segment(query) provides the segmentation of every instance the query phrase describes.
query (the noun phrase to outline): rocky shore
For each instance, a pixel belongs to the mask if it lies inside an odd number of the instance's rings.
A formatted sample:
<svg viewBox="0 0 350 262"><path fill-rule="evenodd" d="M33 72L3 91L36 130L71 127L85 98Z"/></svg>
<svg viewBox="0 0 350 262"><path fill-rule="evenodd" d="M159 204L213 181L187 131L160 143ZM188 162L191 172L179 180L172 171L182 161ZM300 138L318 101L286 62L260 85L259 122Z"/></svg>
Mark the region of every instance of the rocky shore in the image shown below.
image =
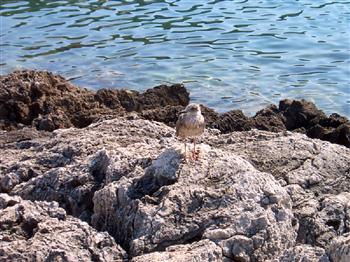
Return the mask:
<svg viewBox="0 0 350 262"><path fill-rule="evenodd" d="M82 128L102 119L110 119L117 116L125 116L132 112L144 119L162 122L170 126L174 126L178 114L189 102L189 94L184 86L180 84L175 84L170 86L162 85L147 90L143 93L130 90L121 90L101 89L96 92L86 89L76 87L62 77L48 72L26 70L28 71L17 71L5 76L0 76L0 129L7 130L17 130L29 125L39 130L52 131L59 128L77 127ZM224 133L235 131L246 131L254 129L276 132L288 130L305 134L310 137L332 142L350 147L350 121L346 118L337 114L326 115L311 102L285 99L281 101L278 106L271 105L259 111L252 117L245 116L241 110L232 110L223 114L219 114L212 109L202 105L202 110L207 123L207 127L217 129Z"/></svg>
<svg viewBox="0 0 350 262"><path fill-rule="evenodd" d="M350 251L350 158L349 139L349 120L337 115L326 116L310 102L285 100L280 102L279 107L271 106L259 112L253 117L245 117L242 112L235 110L220 115L213 110L203 107L208 127L200 142L200 160L184 164L181 160L181 143L174 136L173 125L179 112L189 101L188 93L182 85L160 86L141 93L124 90L101 90L97 92L76 88L61 77L44 72L24 71L1 77L0 106L1 129L0 134L0 261L258 261L349 261ZM331 142L310 138L315 136Z"/></svg>

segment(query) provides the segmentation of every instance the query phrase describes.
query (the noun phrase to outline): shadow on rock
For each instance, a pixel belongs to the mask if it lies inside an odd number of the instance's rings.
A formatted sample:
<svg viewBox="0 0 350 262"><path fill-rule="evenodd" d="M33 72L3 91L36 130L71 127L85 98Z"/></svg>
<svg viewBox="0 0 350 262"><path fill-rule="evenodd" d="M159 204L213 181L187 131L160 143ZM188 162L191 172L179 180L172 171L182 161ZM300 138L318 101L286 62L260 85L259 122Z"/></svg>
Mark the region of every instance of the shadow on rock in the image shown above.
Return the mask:
<svg viewBox="0 0 350 262"><path fill-rule="evenodd" d="M27 141L11 142L3 147L0 162L0 189L12 196L0 199L0 226L3 230L0 234L0 260L16 253L18 260L38 249L51 258L57 256L67 260L69 253L73 261L77 260L75 254L87 253L80 258L89 261L101 254L108 261L124 256L107 233L97 233L79 220L84 220L100 232L106 231L128 252L130 261L204 261L209 257L214 261L291 261L332 257L336 261L345 261L349 247L350 211L349 176L350 150L345 147L309 138L302 134L289 132L274 133L256 130L223 134L203 133L203 139L209 147L201 157L201 161L187 165L180 164L181 156L173 149L180 146L173 136L174 130L163 123L119 117L110 120L101 121L83 129L72 128L56 130L50 136L39 136ZM55 215L47 214L50 205L55 205L51 212L65 212L65 220L59 220ZM91 235L96 241L86 242ZM31 245L38 240L39 248ZM67 242L74 246L67 250ZM54 245L57 249L50 253Z"/></svg>
<svg viewBox="0 0 350 262"><path fill-rule="evenodd" d="M151 195L157 191L163 186L172 184L177 181L177 172L179 168L181 160L181 156L176 150L172 149L167 149L165 152L161 153L157 159L145 170L145 175L140 178L134 182L129 194L132 199L138 199L146 195Z"/></svg>
<svg viewBox="0 0 350 262"><path fill-rule="evenodd" d="M6 194L0 194L0 226L1 230L0 237L0 260L3 261L106 261L115 261L120 262L127 261L127 256L124 250L120 246L115 243L114 239L104 232L98 232L87 224L75 218L68 216L63 208L59 208L57 202L26 201L17 196L10 196Z"/></svg>
<svg viewBox="0 0 350 262"><path fill-rule="evenodd" d="M179 245L186 245L178 250L193 250L199 241L207 239L207 246L218 246L223 250L221 255L217 253L217 249L209 250L207 255L217 257L218 261L224 257L232 259L266 260L278 255L286 248L292 245L296 232L292 225L292 217L290 201L287 194L270 175L261 173L256 170L246 161L234 155L227 155L219 150L212 151L202 158L203 162L191 165L180 165L180 155L172 148L162 153L153 162L151 166L147 167L144 173L132 178L123 177L117 181L110 183L94 194L94 214L92 218L92 225L100 230L107 230L136 261L146 261L142 256L150 252L166 252L170 246ZM272 240L274 248L266 242L268 238ZM262 201L267 198L271 200L267 203Z"/></svg>

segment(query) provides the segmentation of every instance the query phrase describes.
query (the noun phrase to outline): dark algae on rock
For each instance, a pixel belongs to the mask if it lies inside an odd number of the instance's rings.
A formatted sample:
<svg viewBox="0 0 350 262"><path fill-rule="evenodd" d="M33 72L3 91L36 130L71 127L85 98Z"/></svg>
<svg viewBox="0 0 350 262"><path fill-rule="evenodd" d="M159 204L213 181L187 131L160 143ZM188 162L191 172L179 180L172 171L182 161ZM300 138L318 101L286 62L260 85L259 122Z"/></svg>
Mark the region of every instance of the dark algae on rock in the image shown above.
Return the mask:
<svg viewBox="0 0 350 262"><path fill-rule="evenodd" d="M32 126L40 130L52 131L59 128L77 127L80 128L85 127L99 119L110 118L123 115L127 112L133 111L140 112L143 110L148 110L170 105L170 106L179 105L186 106L189 101L188 93L183 85L176 84L171 86L161 85L148 90L141 94L139 92L127 90L114 90L102 89L96 92L83 88L76 87L62 77L45 71L35 71L28 70L24 71L17 71L5 76L0 76L0 129L11 130L22 127L23 125Z"/></svg>
<svg viewBox="0 0 350 262"><path fill-rule="evenodd" d="M209 127L215 128L219 129L222 133L228 133L234 131L243 131L255 129L277 132L287 130L306 134L310 137L328 141L350 147L350 120L337 114L332 114L328 117L311 102L304 100L291 100L287 99L280 101L278 108L274 105L269 106L257 112L255 116L251 117L245 116L241 110L232 110L220 115L216 115L203 113L209 121Z"/></svg>
<svg viewBox="0 0 350 262"><path fill-rule="evenodd" d="M52 131L59 128L77 127L81 128L102 119L110 119L114 117L126 115L130 112L134 112L145 119L162 122L174 127L179 112L189 103L189 94L182 84L162 85L149 89L142 93L136 91L128 90L101 89L96 92L83 88L76 87L60 76L49 72L25 70L26 71L16 71L8 75L0 76L0 128L4 130L16 130L28 125L39 130ZM202 106L202 111L207 123L207 127L219 129L223 133L256 129L276 132L286 130L304 133L310 137L328 141L350 147L350 123L348 119L337 114L327 116L311 102L303 100L286 100L280 101L279 106L271 105L259 111L252 117L245 116L241 110L232 110L223 114L219 114L206 106Z"/></svg>

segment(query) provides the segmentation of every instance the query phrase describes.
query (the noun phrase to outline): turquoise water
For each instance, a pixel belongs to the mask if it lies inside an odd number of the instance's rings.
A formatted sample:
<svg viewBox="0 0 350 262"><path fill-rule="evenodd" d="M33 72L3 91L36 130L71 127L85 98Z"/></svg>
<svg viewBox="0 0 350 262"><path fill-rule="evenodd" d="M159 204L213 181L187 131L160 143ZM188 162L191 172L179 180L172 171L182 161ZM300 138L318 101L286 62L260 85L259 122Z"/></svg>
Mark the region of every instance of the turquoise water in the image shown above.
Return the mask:
<svg viewBox="0 0 350 262"><path fill-rule="evenodd" d="M183 82L191 92L191 99L215 108L221 112L236 108L242 109L246 114L252 114L267 104L275 103L284 98L305 98L313 101L327 113L337 112L350 117L350 26L350 1L319 1L309 0L279 1L273 0L251 1L188 0L120 1L15 1L1 0L0 8L1 28L0 36L1 52L1 75L19 68L45 69L61 74L78 85L96 89L104 87L143 90L161 83Z"/></svg>

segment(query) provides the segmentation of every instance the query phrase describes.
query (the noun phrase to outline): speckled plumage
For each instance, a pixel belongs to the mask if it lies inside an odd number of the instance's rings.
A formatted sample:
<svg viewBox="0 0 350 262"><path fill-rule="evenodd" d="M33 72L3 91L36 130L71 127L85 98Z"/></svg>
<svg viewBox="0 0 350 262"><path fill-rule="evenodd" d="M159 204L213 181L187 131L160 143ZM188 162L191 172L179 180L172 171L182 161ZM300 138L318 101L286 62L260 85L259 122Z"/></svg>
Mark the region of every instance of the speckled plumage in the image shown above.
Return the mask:
<svg viewBox="0 0 350 262"><path fill-rule="evenodd" d="M205 124L204 118L202 114L201 113L200 106L196 104L191 104L187 106L185 110L181 112L177 121L176 126L176 136L181 137L179 138L185 139L188 137L195 137L200 135L204 132Z"/></svg>
<svg viewBox="0 0 350 262"><path fill-rule="evenodd" d="M195 137L200 136L204 132L205 124L204 118L201 112L199 104L189 104L180 114L176 124L176 136L184 140L185 157L185 161L187 162L186 143L186 138L193 138L193 143L194 145L192 153L192 158L198 159L198 153L196 150L196 144Z"/></svg>

